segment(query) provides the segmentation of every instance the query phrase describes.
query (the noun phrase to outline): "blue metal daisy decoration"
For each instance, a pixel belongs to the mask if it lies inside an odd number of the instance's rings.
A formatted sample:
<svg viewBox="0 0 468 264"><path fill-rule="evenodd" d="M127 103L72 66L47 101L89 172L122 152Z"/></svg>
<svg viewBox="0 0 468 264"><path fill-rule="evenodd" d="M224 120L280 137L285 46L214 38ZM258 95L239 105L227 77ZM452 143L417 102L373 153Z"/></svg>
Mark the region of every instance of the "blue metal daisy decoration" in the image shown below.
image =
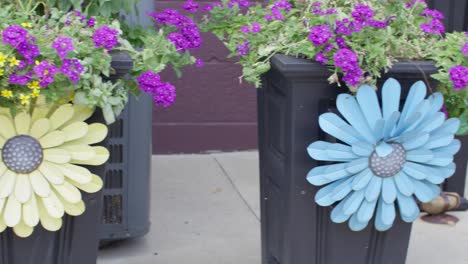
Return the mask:
<svg viewBox="0 0 468 264"><path fill-rule="evenodd" d="M331 216L332 222L343 223L349 220L348 224L351 230L360 231L366 227L375 214L375 228L380 231L386 231L394 224L398 209L403 222L413 222L420 214L416 199L422 202L433 201L440 193L440 184L455 172L453 157L461 147L461 142L453 137L459 127L459 120L455 118L447 119L441 109L444 101L441 93L435 93L426 98L426 87L423 81L416 82L411 88L401 112L400 107L401 85L394 79L388 79L384 84L382 90L382 109L376 93L372 87L365 85L360 87L356 96L341 93L336 100L337 108L345 120L333 113L322 114L319 119L319 124L322 130L345 144L317 141L308 146L308 153L315 160L340 163L315 167L307 174L307 179L312 185L323 186L317 193L314 200L321 206L330 206L338 202L332 210Z"/></svg>

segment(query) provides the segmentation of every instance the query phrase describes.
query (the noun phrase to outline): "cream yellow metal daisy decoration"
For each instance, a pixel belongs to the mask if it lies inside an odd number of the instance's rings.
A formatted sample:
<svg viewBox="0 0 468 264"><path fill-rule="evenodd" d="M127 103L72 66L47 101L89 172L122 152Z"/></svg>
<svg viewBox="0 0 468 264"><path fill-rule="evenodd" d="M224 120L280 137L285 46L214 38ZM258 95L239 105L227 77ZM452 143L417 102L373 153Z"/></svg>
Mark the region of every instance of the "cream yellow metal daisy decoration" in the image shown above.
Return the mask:
<svg viewBox="0 0 468 264"><path fill-rule="evenodd" d="M104 140L108 131L106 126L100 123L88 124L84 122L92 115L93 111L89 107L67 104L51 108L42 100L42 104L37 104L31 112L19 112L13 117L6 108L0 110L0 233L10 226L19 237L27 237L31 235L35 227L40 223L48 231L58 231L61 227L64 214L75 216L81 215L85 211L85 207L80 190L85 192L92 193L99 191L103 184L100 177L91 173L88 169L80 165L101 165L109 159L109 153L107 149L101 146L90 146Z"/></svg>

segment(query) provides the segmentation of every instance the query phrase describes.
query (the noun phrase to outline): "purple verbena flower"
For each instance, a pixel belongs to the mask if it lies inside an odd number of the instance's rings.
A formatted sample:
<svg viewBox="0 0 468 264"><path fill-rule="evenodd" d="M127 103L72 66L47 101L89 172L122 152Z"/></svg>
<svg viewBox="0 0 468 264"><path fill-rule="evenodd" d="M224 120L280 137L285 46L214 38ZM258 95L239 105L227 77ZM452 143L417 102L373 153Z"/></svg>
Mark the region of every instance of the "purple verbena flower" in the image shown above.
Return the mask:
<svg viewBox="0 0 468 264"><path fill-rule="evenodd" d="M242 26L240 30L241 32L246 33L250 33L250 28L247 26Z"/></svg>
<svg viewBox="0 0 468 264"><path fill-rule="evenodd" d="M366 22L371 19L374 15L374 11L368 6L364 4L359 4L355 6L353 12L352 10L351 16L357 21L362 22Z"/></svg>
<svg viewBox="0 0 468 264"><path fill-rule="evenodd" d="M74 50L75 48L73 43L73 39L71 38L59 36L56 40L56 41L53 42L51 47L56 50L59 57L63 59L67 56L69 52Z"/></svg>
<svg viewBox="0 0 468 264"><path fill-rule="evenodd" d="M461 50L463 54L468 55L468 42L466 42L461 49Z"/></svg>
<svg viewBox="0 0 468 264"><path fill-rule="evenodd" d="M374 20L370 20L369 23L370 26L376 28L386 28L388 26L387 22L383 21Z"/></svg>
<svg viewBox="0 0 468 264"><path fill-rule="evenodd" d="M77 83L80 79L80 75L84 72L84 68L78 59L74 58L72 59L64 59L61 67L60 70L61 73L69 77L69 78L73 83Z"/></svg>
<svg viewBox="0 0 468 264"><path fill-rule="evenodd" d="M19 75L15 73L11 74L8 81L10 84L17 85L26 85L32 78L32 73L30 72L26 73L28 74L23 75Z"/></svg>
<svg viewBox="0 0 468 264"><path fill-rule="evenodd" d="M192 0L188 0L184 3L183 8L183 9L191 13L195 13L197 12L199 8L199 4L195 2Z"/></svg>
<svg viewBox="0 0 468 264"><path fill-rule="evenodd" d="M332 34L330 31L330 27L327 25L322 25L318 26L315 26L311 28L311 32L309 33L309 37L310 41L315 45L313 46L319 46L328 42L332 36Z"/></svg>
<svg viewBox="0 0 468 264"><path fill-rule="evenodd" d="M95 33L93 35L93 39L96 47L98 48L103 47L107 50L109 51L113 49L118 43L118 39L119 31L114 29L112 29L106 25L104 25L97 29Z"/></svg>
<svg viewBox="0 0 468 264"><path fill-rule="evenodd" d="M465 89L468 85L468 68L460 65L457 65L449 70L449 75L452 82L454 86L454 90L460 90Z"/></svg>
<svg viewBox="0 0 468 264"><path fill-rule="evenodd" d="M206 4L203 8L204 11L209 11L213 10L214 7L213 4Z"/></svg>
<svg viewBox="0 0 468 264"><path fill-rule="evenodd" d="M336 26L335 33L341 35L349 36L351 35L353 31L351 27L350 28L350 23L348 19L342 19L344 20L340 20L336 21Z"/></svg>
<svg viewBox="0 0 468 264"><path fill-rule="evenodd" d="M238 5L241 9L250 7L251 3L247 0L230 0L227 5L228 5L229 8L233 8L236 5Z"/></svg>
<svg viewBox="0 0 468 264"><path fill-rule="evenodd" d="M259 23L253 23L251 29L253 33L257 33L261 31L261 24Z"/></svg>
<svg viewBox="0 0 468 264"><path fill-rule="evenodd" d="M443 19L446 17L440 11L433 9L425 8L423 13L422 16L430 18L439 19Z"/></svg>
<svg viewBox="0 0 468 264"><path fill-rule="evenodd" d="M36 76L40 78L40 79L39 83L42 88L48 87L47 86L54 81L54 76L58 73L58 69L55 65L51 64L47 61L42 61L41 63L35 66L34 66L33 70L34 70Z"/></svg>
<svg viewBox="0 0 468 264"><path fill-rule="evenodd" d="M359 84L361 79L362 73L363 73L359 66L359 60L356 54L349 49L343 48L337 51L333 58L335 66L342 69L344 73L343 80L350 85L355 86Z"/></svg>
<svg viewBox="0 0 468 264"><path fill-rule="evenodd" d="M139 76L137 79L138 85L141 90L145 92L153 95L153 99L156 105L161 105L166 107L172 104L175 100L175 87L168 83L162 83L159 74L151 71L147 71Z"/></svg>
<svg viewBox="0 0 468 264"><path fill-rule="evenodd" d="M433 34L441 34L445 33L445 29L444 25L440 20L436 19L433 19L429 22L431 23L425 23L421 24L421 28L424 33Z"/></svg>
<svg viewBox="0 0 468 264"><path fill-rule="evenodd" d="M90 18L87 22L87 26L90 27L94 27L96 24L96 19L94 18Z"/></svg>
<svg viewBox="0 0 468 264"><path fill-rule="evenodd" d="M336 37L335 41L336 41L337 44L340 49L344 49L348 47L347 46L344 38L340 37Z"/></svg>
<svg viewBox="0 0 468 264"><path fill-rule="evenodd" d="M27 67L27 63L23 62L25 61L20 61L17 67L17 69L21 71L22 70L23 70Z"/></svg>
<svg viewBox="0 0 468 264"><path fill-rule="evenodd" d="M315 60L323 65L327 65L328 59L322 52L320 52L316 55Z"/></svg>
<svg viewBox="0 0 468 264"><path fill-rule="evenodd" d="M240 44L238 45L236 50L237 50L239 56L243 56L247 55L250 49L249 45L249 41L246 40L243 44Z"/></svg>
<svg viewBox="0 0 468 264"><path fill-rule="evenodd" d="M21 43L29 41L28 40L28 31L25 29L17 25L13 25L8 27L2 32L3 42L15 47Z"/></svg>
<svg viewBox="0 0 468 264"><path fill-rule="evenodd" d="M36 44L30 43L28 40L17 45L16 48L19 54L23 56L28 64L33 64L35 61L35 57L41 55L39 48Z"/></svg>

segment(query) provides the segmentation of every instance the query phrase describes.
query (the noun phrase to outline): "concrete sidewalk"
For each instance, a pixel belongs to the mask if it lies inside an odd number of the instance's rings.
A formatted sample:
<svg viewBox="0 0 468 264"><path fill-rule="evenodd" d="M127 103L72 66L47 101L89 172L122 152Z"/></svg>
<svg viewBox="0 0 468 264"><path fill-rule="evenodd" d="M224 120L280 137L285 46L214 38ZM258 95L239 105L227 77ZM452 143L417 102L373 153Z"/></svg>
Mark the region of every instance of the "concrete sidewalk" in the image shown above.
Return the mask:
<svg viewBox="0 0 468 264"><path fill-rule="evenodd" d="M144 238L121 242L101 251L98 264L219 264L260 264L260 236L258 180L258 152L242 152L199 155L173 155L153 157L152 200L152 231ZM427 224L418 220L413 228L407 264L436 264L440 263L461 264L468 264L468 213L455 213L461 220L456 226L443 226Z"/></svg>

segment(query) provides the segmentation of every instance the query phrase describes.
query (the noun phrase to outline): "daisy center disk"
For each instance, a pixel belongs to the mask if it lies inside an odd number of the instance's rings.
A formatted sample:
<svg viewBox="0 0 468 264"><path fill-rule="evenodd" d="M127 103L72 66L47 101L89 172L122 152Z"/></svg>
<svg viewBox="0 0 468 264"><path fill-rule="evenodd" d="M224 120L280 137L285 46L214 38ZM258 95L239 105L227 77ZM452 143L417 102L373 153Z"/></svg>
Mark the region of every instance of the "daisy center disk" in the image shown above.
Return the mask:
<svg viewBox="0 0 468 264"><path fill-rule="evenodd" d="M43 160L43 152L42 147L38 141L34 138L30 136L24 135L20 135L11 138L5 143L2 152L2 158L5 165L12 171L22 174L27 174L32 172L38 168L41 164Z"/></svg>
<svg viewBox="0 0 468 264"><path fill-rule="evenodd" d="M369 159L369 166L372 171L376 176L384 178L393 176L400 172L403 166L406 161L406 152L402 145L397 143L393 143L389 145L392 145L393 150L390 154L384 157L379 156L375 150L372 154Z"/></svg>

